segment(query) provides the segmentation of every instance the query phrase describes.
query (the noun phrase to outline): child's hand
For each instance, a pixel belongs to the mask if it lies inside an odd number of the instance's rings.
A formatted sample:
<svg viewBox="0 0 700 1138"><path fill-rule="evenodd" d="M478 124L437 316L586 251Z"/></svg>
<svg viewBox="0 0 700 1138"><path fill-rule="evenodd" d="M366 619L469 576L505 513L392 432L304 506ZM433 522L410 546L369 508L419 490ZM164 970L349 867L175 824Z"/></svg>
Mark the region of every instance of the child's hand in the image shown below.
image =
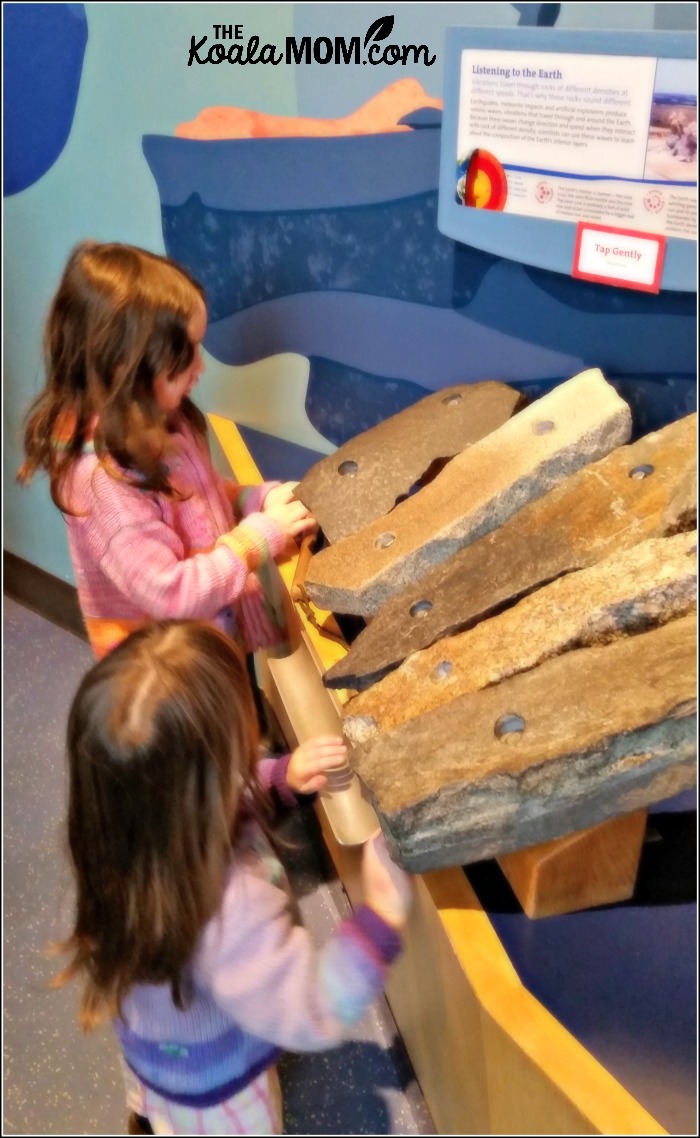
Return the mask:
<svg viewBox="0 0 700 1138"><path fill-rule="evenodd" d="M267 494L263 502L262 510L266 512L268 508L286 504L295 500L295 490L299 482L288 481L278 486L273 487Z"/></svg>
<svg viewBox="0 0 700 1138"><path fill-rule="evenodd" d="M288 482L270 490L263 501L262 512L274 521L287 536L295 538L313 530L316 526L316 520L307 508L294 497L294 491L298 483Z"/></svg>
<svg viewBox="0 0 700 1138"><path fill-rule="evenodd" d="M363 849L362 868L362 878L364 899L367 904L392 927L398 930L404 925L410 908L412 897L412 881L410 876L391 860L385 840L379 830L375 835L367 841Z"/></svg>
<svg viewBox="0 0 700 1138"><path fill-rule="evenodd" d="M297 748L292 754L287 768L286 777L288 786L296 793L307 794L314 793L324 789L327 783L326 771L347 765L347 749L344 739L340 736L325 736L308 740Z"/></svg>

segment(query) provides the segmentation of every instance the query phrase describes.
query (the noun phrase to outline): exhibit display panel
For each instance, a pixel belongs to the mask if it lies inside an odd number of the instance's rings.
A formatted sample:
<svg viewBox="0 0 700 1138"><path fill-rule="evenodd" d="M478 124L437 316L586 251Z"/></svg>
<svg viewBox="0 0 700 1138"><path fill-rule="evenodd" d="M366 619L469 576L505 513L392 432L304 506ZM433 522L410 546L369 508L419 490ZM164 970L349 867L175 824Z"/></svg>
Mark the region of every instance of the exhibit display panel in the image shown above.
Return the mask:
<svg viewBox="0 0 700 1138"><path fill-rule="evenodd" d="M697 39L691 33L448 28L439 192L438 225L444 235L492 254L513 258L525 265L625 286L625 277L632 287L692 291L696 288L697 179ZM598 228L599 260L588 263L577 273L580 223ZM630 250L625 233L658 238L661 245L648 278L642 270L653 253L638 242Z"/></svg>

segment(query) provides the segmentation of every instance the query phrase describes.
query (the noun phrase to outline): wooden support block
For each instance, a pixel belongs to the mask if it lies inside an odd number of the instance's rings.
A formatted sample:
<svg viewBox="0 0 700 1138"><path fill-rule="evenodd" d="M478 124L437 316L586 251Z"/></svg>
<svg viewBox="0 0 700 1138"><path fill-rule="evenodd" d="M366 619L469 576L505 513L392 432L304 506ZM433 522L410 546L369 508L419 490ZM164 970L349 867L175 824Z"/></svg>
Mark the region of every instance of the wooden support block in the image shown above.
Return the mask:
<svg viewBox="0 0 700 1138"><path fill-rule="evenodd" d="M497 862L527 916L534 919L573 912L629 899L634 891L646 825L647 809L642 809L631 814L614 818L593 827L499 857Z"/></svg>

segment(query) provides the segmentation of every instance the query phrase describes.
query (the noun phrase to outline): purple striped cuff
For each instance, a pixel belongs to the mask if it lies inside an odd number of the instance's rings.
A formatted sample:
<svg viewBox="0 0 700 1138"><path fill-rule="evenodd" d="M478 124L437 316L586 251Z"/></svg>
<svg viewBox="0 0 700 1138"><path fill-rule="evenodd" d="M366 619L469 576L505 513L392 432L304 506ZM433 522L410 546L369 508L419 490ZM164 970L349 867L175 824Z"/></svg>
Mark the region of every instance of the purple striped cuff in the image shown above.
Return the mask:
<svg viewBox="0 0 700 1138"><path fill-rule="evenodd" d="M368 905L362 904L355 910L352 920L356 927L379 955L386 964L391 964L400 953L402 946L402 939L399 933Z"/></svg>

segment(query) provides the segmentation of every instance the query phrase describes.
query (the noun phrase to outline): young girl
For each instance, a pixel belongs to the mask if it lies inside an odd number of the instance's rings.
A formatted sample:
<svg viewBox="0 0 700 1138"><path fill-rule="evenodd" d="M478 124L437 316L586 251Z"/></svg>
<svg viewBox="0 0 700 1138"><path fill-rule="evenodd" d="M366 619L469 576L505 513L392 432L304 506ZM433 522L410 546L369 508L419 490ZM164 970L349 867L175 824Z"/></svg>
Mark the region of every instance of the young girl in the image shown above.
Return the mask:
<svg viewBox="0 0 700 1138"><path fill-rule="evenodd" d="M44 338L47 384L28 413L25 437L26 460L18 477L26 482L38 468L48 472L53 501L65 514L80 603L91 643L99 658L148 618L209 618L238 639L249 652L282 638L253 571L315 525L313 517L293 496L294 483L269 483L246 489L222 478L213 468L206 438L206 421L189 397L203 370L200 346L206 330L207 316L202 286L173 261L127 245L84 241L72 251L48 316Z"/></svg>
<svg viewBox="0 0 700 1138"><path fill-rule="evenodd" d="M68 724L69 788L68 838L77 891L74 929L62 947L70 959L57 984L75 975L83 982L80 1021L85 1030L111 1016L124 1054L128 1103L147 1133L145 1118L156 1134L268 1134L281 1132L281 1108L274 1064L282 1049L310 1051L334 1047L382 989L388 966L397 954L410 897L409 881L377 839L365 845L363 860L364 902L318 952L295 919L282 868L269 841L264 791L272 785L283 800L322 788L325 770L344 760L343 740L316 740L297 749L287 760L259 761L256 720L242 657L232 641L208 622L157 622L133 633L86 674L73 703Z"/></svg>

